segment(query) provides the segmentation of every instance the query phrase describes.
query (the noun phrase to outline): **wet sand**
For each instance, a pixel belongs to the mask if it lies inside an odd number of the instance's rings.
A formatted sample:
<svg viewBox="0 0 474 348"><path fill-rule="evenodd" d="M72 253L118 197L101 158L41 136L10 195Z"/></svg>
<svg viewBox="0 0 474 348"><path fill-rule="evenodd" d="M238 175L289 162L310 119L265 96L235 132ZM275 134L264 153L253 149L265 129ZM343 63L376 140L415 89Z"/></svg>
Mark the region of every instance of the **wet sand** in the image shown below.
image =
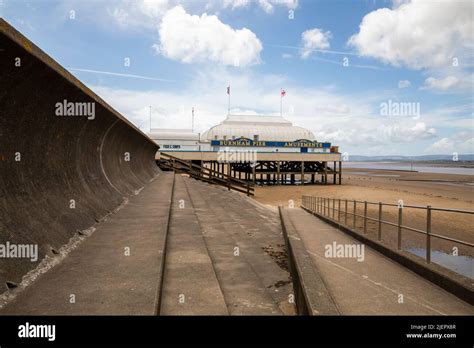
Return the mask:
<svg viewBox="0 0 474 348"><path fill-rule="evenodd" d="M464 175L444 174L362 169L346 169L343 174L343 185L325 185L269 186L257 187L255 200L275 208L279 205L287 206L293 201L295 206L300 206L302 195L309 195L330 198L379 202L396 204L401 199L405 205L414 205L466 210L474 211L474 176ZM433 212L432 219L432 232L454 238L474 243L474 215L455 213ZM425 230L426 226L426 210L405 208L403 212L403 225ZM464 255L474 256L473 248L463 246L453 242L432 238L432 249L452 253L454 247L459 248L459 254ZM403 230L403 248L424 248L426 240L425 236L414 232ZM392 246L396 246L397 232L396 227L384 225L382 232L382 240ZM396 224L398 211L396 207L384 209L383 219ZM376 222L368 221L368 233L376 236L377 226ZM378 216L378 206L369 206L368 215L375 218ZM363 204L358 204L357 214L363 214ZM364 219L357 219L356 226L362 228ZM348 224L352 224L352 217L348 215ZM352 212L352 205L349 203L349 212ZM340 207L344 208L344 200Z"/></svg>

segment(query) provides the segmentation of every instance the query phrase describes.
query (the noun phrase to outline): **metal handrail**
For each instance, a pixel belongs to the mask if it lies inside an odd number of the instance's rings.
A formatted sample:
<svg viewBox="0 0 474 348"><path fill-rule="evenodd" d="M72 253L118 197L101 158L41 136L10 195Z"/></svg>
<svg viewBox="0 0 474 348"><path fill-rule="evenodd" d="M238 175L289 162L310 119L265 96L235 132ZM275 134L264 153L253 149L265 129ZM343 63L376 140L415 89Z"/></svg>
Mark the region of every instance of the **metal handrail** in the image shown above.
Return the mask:
<svg viewBox="0 0 474 348"><path fill-rule="evenodd" d="M395 226L398 230L398 250L401 250L402 235L402 231L406 230L418 233L426 236L426 262L431 263L431 237L453 242L470 247L474 247L474 243L469 242L438 234L431 233L432 211L436 211L451 212L465 214L474 214L474 211L455 209L439 208L428 206L403 205L390 203L375 202L355 200L344 200L344 209L341 209L341 199L328 198L324 197L306 196L302 196L302 207L345 226L349 227L347 216L352 216L352 228L356 230L356 217L363 218L363 234L367 233L367 221L375 221L378 225L377 238L379 242L382 238L382 225ZM426 230L411 227L403 224L403 208L425 209L427 211L426 222ZM382 219L383 206L398 207L398 223L387 221ZM366 207L370 204L379 206L378 219L368 216ZM357 214L357 203L363 203L364 214ZM353 206L353 212L347 210L350 202ZM341 224L341 213L344 213L344 220Z"/></svg>
<svg viewBox="0 0 474 348"><path fill-rule="evenodd" d="M204 167L168 154L162 153L160 155L167 161L167 165L170 169L177 170L181 170L189 174L193 177L198 179L217 183L230 189L245 193L248 195L255 195L255 188L253 184L233 177L227 174L215 170L211 168ZM180 164L183 168L176 168L176 163Z"/></svg>
<svg viewBox="0 0 474 348"><path fill-rule="evenodd" d="M474 214L474 211L455 209L443 208L431 207L432 212L433 211L437 211L454 212L470 214ZM365 203L375 205L379 205L380 202L363 201L359 200L346 200L349 202ZM427 206L407 205L402 205L407 208L423 209L427 209ZM396 207L400 206L398 204L390 203L383 203L384 206L389 206Z"/></svg>

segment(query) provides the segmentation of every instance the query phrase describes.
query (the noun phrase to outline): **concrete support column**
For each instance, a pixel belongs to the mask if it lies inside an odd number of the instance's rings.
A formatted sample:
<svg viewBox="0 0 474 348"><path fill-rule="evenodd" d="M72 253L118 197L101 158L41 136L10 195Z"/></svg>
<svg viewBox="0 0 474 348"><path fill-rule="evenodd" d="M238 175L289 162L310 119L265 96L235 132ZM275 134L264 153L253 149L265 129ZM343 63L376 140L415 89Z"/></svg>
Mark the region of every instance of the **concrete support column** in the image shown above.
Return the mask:
<svg viewBox="0 0 474 348"><path fill-rule="evenodd" d="M338 162L334 161L333 170L333 184L336 184L336 179L337 167L337 163Z"/></svg>

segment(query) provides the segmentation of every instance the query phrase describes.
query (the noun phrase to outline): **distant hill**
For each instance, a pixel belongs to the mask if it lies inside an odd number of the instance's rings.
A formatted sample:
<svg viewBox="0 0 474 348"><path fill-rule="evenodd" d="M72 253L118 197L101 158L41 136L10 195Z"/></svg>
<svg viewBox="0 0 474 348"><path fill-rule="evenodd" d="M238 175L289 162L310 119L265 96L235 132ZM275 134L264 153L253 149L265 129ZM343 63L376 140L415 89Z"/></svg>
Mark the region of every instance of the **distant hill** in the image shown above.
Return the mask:
<svg viewBox="0 0 474 348"><path fill-rule="evenodd" d="M407 161L407 162L414 161L446 161L453 162L453 155L433 155L411 156L399 156L393 155L371 156L353 155L349 157L349 161L354 162L369 162L392 161L400 162ZM470 161L474 161L474 154L458 154L458 161L463 162Z"/></svg>

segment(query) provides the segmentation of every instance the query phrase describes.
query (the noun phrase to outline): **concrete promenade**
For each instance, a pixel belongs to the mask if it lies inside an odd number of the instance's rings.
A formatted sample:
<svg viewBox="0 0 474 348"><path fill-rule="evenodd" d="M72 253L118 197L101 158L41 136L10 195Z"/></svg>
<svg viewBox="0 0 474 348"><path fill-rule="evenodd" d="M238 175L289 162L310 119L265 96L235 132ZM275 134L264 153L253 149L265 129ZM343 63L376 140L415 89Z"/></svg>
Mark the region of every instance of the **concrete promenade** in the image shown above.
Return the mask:
<svg viewBox="0 0 474 348"><path fill-rule="evenodd" d="M311 257L314 266L319 272L340 313L344 315L455 315L474 315L474 310L472 306L381 254L364 245L364 255L355 253L346 253L344 257L338 257L337 250L350 245L359 245L358 249L353 247L351 251L361 250L361 243L335 228L299 208L287 209L291 222L297 231ZM328 251L336 251L331 256Z"/></svg>
<svg viewBox="0 0 474 348"><path fill-rule="evenodd" d="M133 315L153 315L156 311L161 262L170 205L173 173L161 173L158 177L135 196L119 211L97 227L93 234L87 238L58 264L42 275L2 310L0 314L71 315L106 315L110 314ZM71 303L71 295L74 295L74 303Z"/></svg>
<svg viewBox="0 0 474 348"><path fill-rule="evenodd" d="M277 214L255 204L244 195L170 172L161 172L155 180L149 184L118 211L96 226L96 230L57 264L21 291L13 291L15 298L0 310L0 314L69 315L247 315L294 314L294 307L289 301L292 290L291 280L284 264L284 243Z"/></svg>

